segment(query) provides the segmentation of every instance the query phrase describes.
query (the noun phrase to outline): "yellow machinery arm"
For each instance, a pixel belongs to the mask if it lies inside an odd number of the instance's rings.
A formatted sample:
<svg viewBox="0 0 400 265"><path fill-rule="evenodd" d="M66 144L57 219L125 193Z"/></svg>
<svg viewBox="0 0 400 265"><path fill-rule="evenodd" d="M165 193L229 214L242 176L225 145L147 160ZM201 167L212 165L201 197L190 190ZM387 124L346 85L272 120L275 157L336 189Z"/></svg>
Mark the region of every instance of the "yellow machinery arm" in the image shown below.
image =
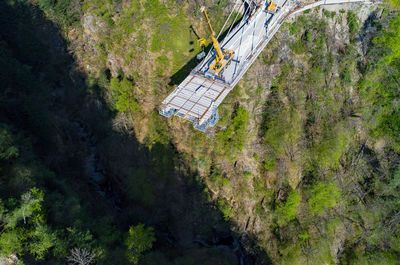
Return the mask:
<svg viewBox="0 0 400 265"><path fill-rule="evenodd" d="M276 10L276 6L274 4L274 0L270 0L269 4L267 8L268 11Z"/></svg>
<svg viewBox="0 0 400 265"><path fill-rule="evenodd" d="M202 6L200 10L203 14L205 18L206 22L208 25L211 33L211 37L214 47L217 52L218 61L222 60L224 57L224 55L221 49L218 41L216 37L215 38L215 33L212 27L211 23L207 14L204 6Z"/></svg>
<svg viewBox="0 0 400 265"><path fill-rule="evenodd" d="M213 70L209 72L218 75L222 73L224 68L228 65L229 65L234 55L234 51L228 50L226 49L222 51L222 50L218 41L215 35L215 33L211 25L211 23L203 5L200 10L203 14L208 25L211 33L211 38L213 42L213 45L217 53L215 58L213 62L210 64L210 68Z"/></svg>

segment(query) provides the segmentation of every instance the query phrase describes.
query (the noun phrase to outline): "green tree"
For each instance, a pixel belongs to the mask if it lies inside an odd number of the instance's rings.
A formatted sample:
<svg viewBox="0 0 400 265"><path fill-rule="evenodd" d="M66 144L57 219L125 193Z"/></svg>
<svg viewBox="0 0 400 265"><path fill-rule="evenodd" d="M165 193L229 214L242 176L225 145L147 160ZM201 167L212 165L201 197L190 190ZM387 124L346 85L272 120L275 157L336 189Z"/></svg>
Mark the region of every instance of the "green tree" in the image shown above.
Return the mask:
<svg viewBox="0 0 400 265"><path fill-rule="evenodd" d="M156 240L153 227L146 227L141 223L135 226L131 226L129 229L127 238L125 244L128 248L127 252L127 257L129 261L135 263L133 264L138 264L139 260L142 255L142 253L152 248L153 244Z"/></svg>
<svg viewBox="0 0 400 265"><path fill-rule="evenodd" d="M42 225L38 225L40 226L36 226L35 230L33 232L29 241L29 252L33 255L39 260L42 260L45 256L49 249L55 245L57 239L54 233L52 233L48 226Z"/></svg>
<svg viewBox="0 0 400 265"><path fill-rule="evenodd" d="M237 152L242 150L247 140L246 135L247 137L247 131L248 125L249 115L247 111L244 107L238 107L235 112L230 126L224 130L218 132L216 138L218 149L224 153L231 155Z"/></svg>
<svg viewBox="0 0 400 265"><path fill-rule="evenodd" d="M17 147L15 146L13 137L9 130L9 129L6 125L2 124L0 124L0 159L5 160L16 157L19 155L19 151Z"/></svg>
<svg viewBox="0 0 400 265"><path fill-rule="evenodd" d="M400 58L400 15L398 15L393 17L390 21L390 26L385 30L383 34L375 38L375 43L382 46L386 49L386 55L383 59L384 64L389 64L392 62L396 59ZM400 1L396 0L397 1L400 3Z"/></svg>
<svg viewBox="0 0 400 265"><path fill-rule="evenodd" d="M7 214L5 228L15 228L19 221L23 220L24 225L26 225L29 219L32 224L43 224L44 220L42 208L42 205L44 194L43 192L36 188L32 188L30 191L23 194L20 201L21 202L20 206L15 209Z"/></svg>
<svg viewBox="0 0 400 265"><path fill-rule="evenodd" d="M233 211L231 207L225 199L221 198L217 200L217 205L219 209L222 213L224 217L225 220L227 221L232 217L233 213Z"/></svg>
<svg viewBox="0 0 400 265"><path fill-rule="evenodd" d="M321 214L329 208L334 207L338 202L341 196L341 195L335 183L331 182L332 183L318 182L312 186L309 190L310 196L308 203L310 210L314 213Z"/></svg>
<svg viewBox="0 0 400 265"><path fill-rule="evenodd" d="M294 220L296 216L297 210L298 212L298 207L300 203L300 196L296 190L291 190L285 202L279 202L277 206L276 212L279 226L280 225L285 225L292 220Z"/></svg>
<svg viewBox="0 0 400 265"><path fill-rule="evenodd" d="M138 103L133 96L134 88L133 82L125 77L120 81L119 78L116 77L111 79L110 86L112 94L113 100L115 103L115 108L120 112L130 112L134 113L140 109L140 107Z"/></svg>
<svg viewBox="0 0 400 265"><path fill-rule="evenodd" d="M20 253L23 251L22 242L22 235L16 230L10 230L12 231L7 231L3 232L0 236L0 254L4 256L7 256L13 253Z"/></svg>

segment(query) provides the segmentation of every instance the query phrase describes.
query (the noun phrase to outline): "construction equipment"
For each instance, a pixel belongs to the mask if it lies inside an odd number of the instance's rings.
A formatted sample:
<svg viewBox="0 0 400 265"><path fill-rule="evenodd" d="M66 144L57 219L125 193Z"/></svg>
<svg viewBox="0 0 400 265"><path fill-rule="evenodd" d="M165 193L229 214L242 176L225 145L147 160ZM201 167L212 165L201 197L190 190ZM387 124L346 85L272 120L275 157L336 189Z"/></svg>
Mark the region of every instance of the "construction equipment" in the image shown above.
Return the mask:
<svg viewBox="0 0 400 265"><path fill-rule="evenodd" d="M276 11L277 8L274 4L274 0L270 0L269 4L268 5L267 10L273 12L271 11Z"/></svg>
<svg viewBox="0 0 400 265"><path fill-rule="evenodd" d="M207 42L205 38L201 38L197 40L199 46L206 46Z"/></svg>
<svg viewBox="0 0 400 265"><path fill-rule="evenodd" d="M218 41L215 35L215 33L211 25L211 23L207 14L204 6L202 6L200 10L202 12L209 27L210 33L214 48L216 51L216 55L214 60L210 65L210 69L211 69L210 73L217 75L222 72L225 67L230 63L234 55L234 51L225 49L226 50L222 50Z"/></svg>
<svg viewBox="0 0 400 265"><path fill-rule="evenodd" d="M205 38L200 38L200 37L196 31L195 30L193 26L194 25L190 25L190 28L195 35L197 39L197 42L199 46L206 46L207 42ZM199 30L202 31L202 30L203 29Z"/></svg>

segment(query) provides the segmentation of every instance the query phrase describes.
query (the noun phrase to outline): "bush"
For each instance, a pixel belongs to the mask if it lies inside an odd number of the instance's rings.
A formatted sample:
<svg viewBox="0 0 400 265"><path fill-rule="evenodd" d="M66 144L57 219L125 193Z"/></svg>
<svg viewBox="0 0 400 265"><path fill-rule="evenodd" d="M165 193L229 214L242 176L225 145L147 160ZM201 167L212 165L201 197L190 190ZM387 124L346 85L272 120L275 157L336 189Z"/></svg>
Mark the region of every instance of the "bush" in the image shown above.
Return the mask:
<svg viewBox="0 0 400 265"><path fill-rule="evenodd" d="M231 185L230 180L221 176L221 175L218 174L214 174L210 176L210 179L216 186L221 187L230 187Z"/></svg>
<svg viewBox="0 0 400 265"><path fill-rule="evenodd" d="M247 179L250 179L252 177L252 173L248 171L244 172L243 176Z"/></svg>
<svg viewBox="0 0 400 265"><path fill-rule="evenodd" d="M267 158L266 160L265 158L264 165L264 169L268 171L273 171L276 165L276 160L273 158Z"/></svg>

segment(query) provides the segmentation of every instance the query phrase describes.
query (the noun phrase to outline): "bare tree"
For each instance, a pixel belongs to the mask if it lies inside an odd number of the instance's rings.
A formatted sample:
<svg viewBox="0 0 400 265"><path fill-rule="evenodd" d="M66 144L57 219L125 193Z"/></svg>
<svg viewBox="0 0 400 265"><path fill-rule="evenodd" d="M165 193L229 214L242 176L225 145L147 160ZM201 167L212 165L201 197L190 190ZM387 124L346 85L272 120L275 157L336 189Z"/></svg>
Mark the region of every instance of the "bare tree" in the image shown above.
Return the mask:
<svg viewBox="0 0 400 265"><path fill-rule="evenodd" d="M76 265L74 264L83 265L88 265L93 263L96 256L96 254L91 252L91 251L84 249L75 248L71 250L71 255L67 257L67 261L68 261L70 265Z"/></svg>

